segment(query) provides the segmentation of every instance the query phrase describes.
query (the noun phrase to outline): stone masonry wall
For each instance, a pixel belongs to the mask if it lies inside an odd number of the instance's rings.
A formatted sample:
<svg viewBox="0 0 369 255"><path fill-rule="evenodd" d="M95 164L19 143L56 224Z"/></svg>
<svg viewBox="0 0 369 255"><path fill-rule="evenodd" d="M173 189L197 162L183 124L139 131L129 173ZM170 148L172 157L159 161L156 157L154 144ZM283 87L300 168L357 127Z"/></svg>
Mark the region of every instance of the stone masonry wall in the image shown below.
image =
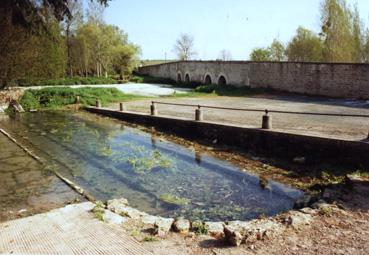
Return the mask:
<svg viewBox="0 0 369 255"><path fill-rule="evenodd" d="M221 75L225 78L227 83L236 86L249 86L253 88L269 88L277 90L303 94L345 98L354 98L369 99L369 64L317 63L275 62L268 62L218 61L189 61L185 62L175 62L164 64L142 67L137 72L155 77L170 78L177 81L179 74L184 82L187 73L191 81L196 82L205 83L205 77L210 75L212 83L217 84Z"/></svg>

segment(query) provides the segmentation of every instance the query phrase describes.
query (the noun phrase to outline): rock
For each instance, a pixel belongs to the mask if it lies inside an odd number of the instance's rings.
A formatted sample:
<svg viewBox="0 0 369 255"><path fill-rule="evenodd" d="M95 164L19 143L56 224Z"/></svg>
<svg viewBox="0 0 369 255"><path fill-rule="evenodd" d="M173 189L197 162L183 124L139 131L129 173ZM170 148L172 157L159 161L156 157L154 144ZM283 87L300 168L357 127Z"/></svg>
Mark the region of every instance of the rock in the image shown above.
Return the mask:
<svg viewBox="0 0 369 255"><path fill-rule="evenodd" d="M307 163L306 162L306 158L304 157L295 157L293 160L294 163L303 164Z"/></svg>
<svg viewBox="0 0 369 255"><path fill-rule="evenodd" d="M313 215L317 214L317 211L316 210L309 207L306 207L299 210L299 211L303 213Z"/></svg>
<svg viewBox="0 0 369 255"><path fill-rule="evenodd" d="M282 225L275 221L270 219L263 219L261 220L255 220L247 222L237 221L230 222L224 226L224 232L226 241L231 245L238 246L242 243L253 243L258 240L262 240L266 238L270 238L280 233L284 229Z"/></svg>
<svg viewBox="0 0 369 255"><path fill-rule="evenodd" d="M190 226L190 221L186 219L182 218L179 218L174 222L173 227L175 231L180 233L184 233L184 234L189 232Z"/></svg>
<svg viewBox="0 0 369 255"><path fill-rule="evenodd" d="M312 197L310 195L306 194L303 195L303 196L296 200L296 202L294 204L294 209L299 209L304 208L309 206L312 200Z"/></svg>
<svg viewBox="0 0 369 255"><path fill-rule="evenodd" d="M158 217L158 218L154 225L155 231L154 229L154 234L159 236L162 237L166 235L170 230L174 221L174 219L170 218L166 218Z"/></svg>
<svg viewBox="0 0 369 255"><path fill-rule="evenodd" d="M119 199L109 200L107 203L107 208L113 212L125 217L128 217L134 219L140 219L144 216L148 215L147 213L143 212L140 211L134 208L127 206L128 202L127 199L121 198L123 199Z"/></svg>
<svg viewBox="0 0 369 255"><path fill-rule="evenodd" d="M236 246L240 246L243 241L243 233L242 235L243 229L233 225L226 225L225 227L224 225L224 230L225 240L231 245Z"/></svg>
<svg viewBox="0 0 369 255"><path fill-rule="evenodd" d="M142 223L149 225L154 225L158 219L159 219L161 218L156 216L150 215L144 215L142 218Z"/></svg>
<svg viewBox="0 0 369 255"><path fill-rule="evenodd" d="M311 214L307 214L299 211L291 211L286 214L284 220L283 218L283 223L293 227L293 228L297 229L301 226L306 225L310 225L312 218Z"/></svg>
<svg viewBox="0 0 369 255"><path fill-rule="evenodd" d="M104 222L108 223L109 224L120 225L127 221L127 218L123 217L108 210L104 210L103 218Z"/></svg>
<svg viewBox="0 0 369 255"><path fill-rule="evenodd" d="M219 239L223 237L224 235L224 223L222 222L205 222L205 226L207 230L208 228L208 232L210 235L211 236L217 239Z"/></svg>
<svg viewBox="0 0 369 255"><path fill-rule="evenodd" d="M127 199L123 198L119 199L117 199L109 200L107 203L107 208L110 210L114 211L116 209L114 208L119 208L121 206L128 206L128 204L129 204Z"/></svg>
<svg viewBox="0 0 369 255"><path fill-rule="evenodd" d="M327 203L326 202L325 200L321 199L320 200L314 203L314 205L313 203L311 207L314 209L321 209L323 207L331 207L331 205Z"/></svg>

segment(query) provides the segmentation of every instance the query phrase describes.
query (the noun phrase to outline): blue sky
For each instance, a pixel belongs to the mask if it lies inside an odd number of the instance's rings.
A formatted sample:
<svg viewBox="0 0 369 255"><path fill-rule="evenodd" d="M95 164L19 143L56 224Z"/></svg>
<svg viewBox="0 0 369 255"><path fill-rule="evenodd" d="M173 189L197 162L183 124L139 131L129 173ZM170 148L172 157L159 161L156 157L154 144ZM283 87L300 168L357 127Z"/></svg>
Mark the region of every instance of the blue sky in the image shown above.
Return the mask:
<svg viewBox="0 0 369 255"><path fill-rule="evenodd" d="M142 59L164 59L166 53L168 59L174 59L173 45L181 33L188 33L194 36L197 59L216 59L223 48L231 52L233 59L238 60L248 59L250 53L253 48L267 46L276 38L286 43L294 34L298 26L301 25L312 30L319 31L320 4L322 0L181 0L138 0L134 1L112 0L105 13L105 19L108 23L116 25L128 33L131 41L141 46L142 50ZM369 16L369 0L347 0L351 4L357 2L362 19L368 24Z"/></svg>

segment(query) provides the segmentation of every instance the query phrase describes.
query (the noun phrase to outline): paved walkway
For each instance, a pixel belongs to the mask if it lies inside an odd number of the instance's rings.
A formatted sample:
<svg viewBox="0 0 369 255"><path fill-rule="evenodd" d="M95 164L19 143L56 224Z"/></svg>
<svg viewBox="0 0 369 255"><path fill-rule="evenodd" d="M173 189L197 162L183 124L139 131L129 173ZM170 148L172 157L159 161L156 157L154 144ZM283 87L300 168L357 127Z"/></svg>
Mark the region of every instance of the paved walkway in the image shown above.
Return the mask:
<svg viewBox="0 0 369 255"><path fill-rule="evenodd" d="M282 96L265 95L256 97L207 97L185 98L161 99L156 99L156 101L179 103L208 105L212 106L238 108L264 109L286 111L296 111L326 113L349 114L362 114L369 115L369 102L338 99L330 99L299 96ZM338 117L282 114L273 113L273 129L277 131L299 134L335 138L349 140L362 140L367 138L369 129L369 118ZM211 121L223 123L228 123L255 128L260 128L263 113L232 111L213 109L203 109L205 121ZM195 107L188 107L165 105L158 105L159 115L176 116L194 119L195 113ZM131 111L144 112L149 113L151 100L140 100L127 103L127 110ZM119 109L118 105L114 104L110 108Z"/></svg>
<svg viewBox="0 0 369 255"><path fill-rule="evenodd" d="M95 219L93 214L89 212L94 206L91 202L87 202L79 204L67 206L61 209L57 209L50 212L0 224L0 254L92 254L122 254L126 255L136 254L143 255L151 253L142 248L140 244L135 241L123 231L122 226L116 225L108 224Z"/></svg>

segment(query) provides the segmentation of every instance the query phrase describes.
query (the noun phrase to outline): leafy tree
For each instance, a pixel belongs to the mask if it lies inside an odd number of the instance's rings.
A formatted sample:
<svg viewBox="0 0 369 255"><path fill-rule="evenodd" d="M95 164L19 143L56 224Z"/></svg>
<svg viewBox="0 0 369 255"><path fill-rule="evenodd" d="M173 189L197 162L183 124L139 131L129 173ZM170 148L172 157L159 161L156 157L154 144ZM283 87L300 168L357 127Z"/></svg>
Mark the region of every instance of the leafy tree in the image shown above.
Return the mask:
<svg viewBox="0 0 369 255"><path fill-rule="evenodd" d="M68 8L70 12L71 15L67 16L64 20L62 24L62 25L64 29L66 42L67 52L67 59L69 76L73 77L73 63L72 54L74 43L75 38L74 38L78 27L83 23L83 2L80 0L74 0L68 2Z"/></svg>
<svg viewBox="0 0 369 255"><path fill-rule="evenodd" d="M352 55L353 49L351 29L351 14L349 9L347 8L345 0L325 0L322 5L322 14L321 18L322 26L322 36L324 41L323 56L325 61L332 62L350 62L354 60Z"/></svg>
<svg viewBox="0 0 369 255"><path fill-rule="evenodd" d="M194 50L194 37L188 34L181 34L179 38L177 40L174 46L174 51L179 59L185 61L189 60L196 55L196 52Z"/></svg>
<svg viewBox="0 0 369 255"><path fill-rule="evenodd" d="M356 4L354 8L354 10L352 14L352 47L352 57L354 62L360 62L364 61L364 55L365 38L363 34L363 24L360 17L357 4Z"/></svg>
<svg viewBox="0 0 369 255"><path fill-rule="evenodd" d="M255 48L250 55L250 59L253 61L272 61L272 53L271 53L269 48Z"/></svg>
<svg viewBox="0 0 369 255"><path fill-rule="evenodd" d="M289 43L286 52L287 57L289 61L314 62L323 61L323 45L321 39L313 32L309 30L302 27L299 27L296 34Z"/></svg>
<svg viewBox="0 0 369 255"><path fill-rule="evenodd" d="M271 60L274 61L281 61L285 60L285 48L282 42L276 39L274 39L269 49L271 56Z"/></svg>
<svg viewBox="0 0 369 255"><path fill-rule="evenodd" d="M368 63L369 61L369 29L367 29L366 33L364 46L363 51L363 61Z"/></svg>

